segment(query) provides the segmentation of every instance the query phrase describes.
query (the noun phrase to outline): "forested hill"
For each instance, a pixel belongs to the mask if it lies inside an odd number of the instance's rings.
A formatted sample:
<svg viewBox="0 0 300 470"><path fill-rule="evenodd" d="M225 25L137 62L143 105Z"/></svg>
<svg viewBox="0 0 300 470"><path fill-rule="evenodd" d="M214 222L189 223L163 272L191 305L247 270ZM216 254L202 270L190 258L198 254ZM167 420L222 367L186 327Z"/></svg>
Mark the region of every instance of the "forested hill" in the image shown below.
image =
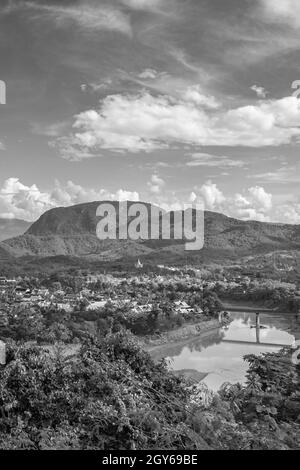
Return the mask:
<svg viewBox="0 0 300 470"><path fill-rule="evenodd" d="M26 255L44 257L63 255L64 256L75 256L91 260L112 260L130 257L144 256L159 260L165 258L180 258L185 256L184 243L177 240L140 240L136 241L128 240L110 240L100 241L96 235L96 226L99 219L95 213L100 202L92 202L69 207L52 209L46 212L34 223L29 227L25 234L3 241L0 246L8 253L13 256L18 257ZM300 225L275 224L252 221L243 221L228 217L222 214L206 211L205 216L205 243L203 252L212 257L229 257L244 256L257 253L265 253L277 250L300 250ZM114 202L116 209L118 209L118 203ZM145 204L149 211L151 205Z"/></svg>

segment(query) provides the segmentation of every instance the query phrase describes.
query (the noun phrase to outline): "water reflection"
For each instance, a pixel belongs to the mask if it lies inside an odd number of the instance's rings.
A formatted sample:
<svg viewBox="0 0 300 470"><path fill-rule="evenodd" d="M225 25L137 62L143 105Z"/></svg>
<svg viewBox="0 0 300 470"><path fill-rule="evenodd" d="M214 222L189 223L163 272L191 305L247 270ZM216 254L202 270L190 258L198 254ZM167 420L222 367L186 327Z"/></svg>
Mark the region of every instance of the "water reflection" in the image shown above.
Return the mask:
<svg viewBox="0 0 300 470"><path fill-rule="evenodd" d="M220 329L202 339L194 340L187 343L170 347L162 353L164 357L168 358L170 366L173 370L193 369L200 372L208 374L204 380L207 385L215 391L225 382L244 382L248 364L244 362L243 357L248 354L258 354L266 352L277 351L284 345L292 345L296 338L286 330L289 330L289 320L278 317L273 317L263 313L260 317L260 324L262 328L257 328L255 314L243 313L232 313L234 319L229 327Z"/></svg>
<svg viewBox="0 0 300 470"><path fill-rule="evenodd" d="M213 331L206 335L202 335L201 338L195 338L191 340L187 340L182 342L166 345L151 353L152 358L158 361L164 358L170 359L180 355L184 348L187 347L191 351L196 351L200 352L205 349L213 345L216 345L221 343L225 336L225 330L220 328Z"/></svg>

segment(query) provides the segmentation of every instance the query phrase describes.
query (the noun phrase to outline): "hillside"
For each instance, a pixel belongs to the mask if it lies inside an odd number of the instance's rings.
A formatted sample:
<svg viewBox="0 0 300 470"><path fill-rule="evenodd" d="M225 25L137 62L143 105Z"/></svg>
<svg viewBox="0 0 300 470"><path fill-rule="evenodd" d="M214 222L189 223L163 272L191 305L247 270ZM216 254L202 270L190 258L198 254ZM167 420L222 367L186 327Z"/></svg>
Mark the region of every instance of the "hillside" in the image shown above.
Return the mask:
<svg viewBox="0 0 300 470"><path fill-rule="evenodd" d="M0 262L7 262L12 260L13 258L8 251L3 248L4 247L0 246Z"/></svg>
<svg viewBox="0 0 300 470"><path fill-rule="evenodd" d="M1 241L14 237L24 234L29 227L30 227L31 223L23 220L15 219L10 219L0 218L0 241Z"/></svg>
<svg viewBox="0 0 300 470"><path fill-rule="evenodd" d="M148 240L144 241L120 240L110 240L100 241L96 236L96 226L99 219L95 216L99 202L93 202L69 207L52 209L43 214L36 222L29 227L26 233L1 243L2 248L15 257L28 256L50 257L55 256L75 256L91 260L107 261L130 257L144 256L159 260L171 258L175 260L182 258L186 255L183 242L174 240ZM205 212L205 246L201 253L202 257L215 259L222 258L232 258L249 255L269 252L275 250L300 250L300 226L279 224L274 224L251 221L241 221L221 214L210 212ZM192 252L188 254L194 258L200 256L200 252ZM119 203L114 203L117 209Z"/></svg>

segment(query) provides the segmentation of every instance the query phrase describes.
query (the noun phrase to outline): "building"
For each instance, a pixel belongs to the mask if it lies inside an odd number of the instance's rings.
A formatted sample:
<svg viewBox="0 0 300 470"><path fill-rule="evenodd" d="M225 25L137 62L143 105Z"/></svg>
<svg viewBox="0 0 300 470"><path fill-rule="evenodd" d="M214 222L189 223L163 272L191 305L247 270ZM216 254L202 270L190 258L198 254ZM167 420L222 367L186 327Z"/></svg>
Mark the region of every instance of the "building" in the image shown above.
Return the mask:
<svg viewBox="0 0 300 470"><path fill-rule="evenodd" d="M193 308L184 301L176 301L175 303L174 301L175 309L176 313L187 314L187 313L191 313L195 310Z"/></svg>

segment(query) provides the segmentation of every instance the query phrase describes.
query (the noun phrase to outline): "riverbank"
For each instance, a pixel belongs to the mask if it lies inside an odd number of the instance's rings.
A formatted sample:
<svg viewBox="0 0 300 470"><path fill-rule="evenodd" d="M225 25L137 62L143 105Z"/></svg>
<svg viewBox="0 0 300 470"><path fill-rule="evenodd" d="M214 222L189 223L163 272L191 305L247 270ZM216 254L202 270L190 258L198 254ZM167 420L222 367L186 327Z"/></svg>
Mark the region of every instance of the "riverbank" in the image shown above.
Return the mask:
<svg viewBox="0 0 300 470"><path fill-rule="evenodd" d="M184 325L177 329L162 333L158 336L152 336L146 337L140 340L142 347L150 353L165 347L169 344L173 345L183 345L193 339L201 339L201 337L206 336L205 333L210 333L214 330L218 330L222 326L217 319L208 319L195 324ZM259 311L261 313L276 313L276 311L271 309L267 309L256 303L249 301L242 302L240 301L230 301L221 300L225 311L240 312L250 313Z"/></svg>
<svg viewBox="0 0 300 470"><path fill-rule="evenodd" d="M193 343L205 343L212 335L216 335L217 341L219 334L221 325L217 319L213 319L190 325L186 325L178 329L161 334L159 338L148 338L142 341L139 339L140 344L143 349L148 352L154 361L157 362L167 357L177 356L184 347ZM190 383L199 383L209 374L193 369L181 369L181 370L172 371L176 376L183 377Z"/></svg>
<svg viewBox="0 0 300 470"><path fill-rule="evenodd" d="M169 343L177 343L181 341L186 341L198 336L205 332L220 328L220 324L218 319L212 319L208 320L205 320L201 322L193 324L186 324L179 328L165 332L161 333L157 336L153 336L145 337L139 341L143 344L143 348L149 351Z"/></svg>
<svg viewBox="0 0 300 470"><path fill-rule="evenodd" d="M237 311L242 311L246 313L260 312L261 313L272 313L277 311L274 309L267 308L264 306L258 303L256 303L252 301L235 301L233 300L229 301L225 299L220 299L224 310L236 312Z"/></svg>
<svg viewBox="0 0 300 470"><path fill-rule="evenodd" d="M211 319L209 320L203 321L196 324L185 325L175 330L174 330L160 334L159 337L138 338L141 348L148 352L154 361L158 361L166 357L171 357L179 352L185 345L189 345L192 342L198 343L199 341L205 343L212 335L216 335L218 337L221 325L217 319ZM203 378L207 374L203 374Z"/></svg>

